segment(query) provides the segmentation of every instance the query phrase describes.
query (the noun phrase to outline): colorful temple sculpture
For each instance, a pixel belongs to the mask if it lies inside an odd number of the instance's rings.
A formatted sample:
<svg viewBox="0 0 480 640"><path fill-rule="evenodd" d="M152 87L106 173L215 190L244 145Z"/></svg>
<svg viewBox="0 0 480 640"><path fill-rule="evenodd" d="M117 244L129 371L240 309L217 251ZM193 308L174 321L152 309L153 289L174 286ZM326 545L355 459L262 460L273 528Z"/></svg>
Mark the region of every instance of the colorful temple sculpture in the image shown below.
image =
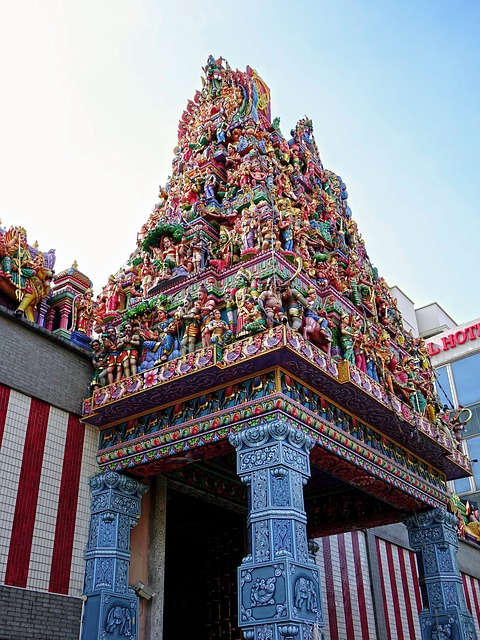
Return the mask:
<svg viewBox="0 0 480 640"><path fill-rule="evenodd" d="M171 174L139 235L129 260L108 282L94 302L87 281L71 296L56 295L55 304L70 311L75 334L90 338L94 371L91 396L84 401L83 421L99 428L98 464L102 473L92 479L92 513L86 558L84 640L114 637L137 638L138 598L128 585L130 528L138 522L145 478L161 474L181 485L229 503L244 516L247 535L235 589L238 615L228 628L211 625L208 637L215 640L244 637L249 640L312 640L320 638L324 620L314 538L404 520L418 558L423 604L421 615L422 638L476 638L455 558L458 541L447 481L471 475L471 464L458 447L454 422L437 399L432 368L424 342L404 329L400 313L386 283L371 262L349 205L343 179L323 166L314 137L312 121L304 117L285 138L276 119L272 120L269 88L253 69L233 70L224 59L208 57L202 85L181 116ZM48 263L28 251L21 229L1 235L2 289L28 317L38 280L47 281ZM169 616L186 616L172 597Z"/></svg>
<svg viewBox="0 0 480 640"><path fill-rule="evenodd" d="M32 322L36 321L39 325L44 325L47 308L44 302L50 293L55 261L55 255L52 250L45 254L38 250L37 246L32 247L28 245L26 232L23 227L13 227L4 231L0 226L0 293L3 306L13 309L18 317L25 317Z"/></svg>
<svg viewBox="0 0 480 640"><path fill-rule="evenodd" d="M0 305L14 311L17 318L24 318L84 347L90 348L94 312L92 283L89 278L79 271L75 262L71 268L58 274L54 272L56 257L53 249L45 253L40 251L36 243L32 246L27 243L27 234L25 229L19 226L2 229L0 221Z"/></svg>

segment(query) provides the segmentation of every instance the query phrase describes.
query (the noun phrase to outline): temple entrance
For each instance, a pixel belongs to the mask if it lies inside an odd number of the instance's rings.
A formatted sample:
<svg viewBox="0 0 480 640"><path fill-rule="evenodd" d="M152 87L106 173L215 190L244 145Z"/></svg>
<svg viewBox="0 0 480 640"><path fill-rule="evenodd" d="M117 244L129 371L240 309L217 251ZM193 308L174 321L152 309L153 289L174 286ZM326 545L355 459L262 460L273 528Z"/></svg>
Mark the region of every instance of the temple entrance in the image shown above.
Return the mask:
<svg viewBox="0 0 480 640"><path fill-rule="evenodd" d="M190 637L199 640L241 640L241 634L237 626L237 568L245 554L245 516L194 497L169 489L167 508L166 557L164 623L164 640L183 640Z"/></svg>

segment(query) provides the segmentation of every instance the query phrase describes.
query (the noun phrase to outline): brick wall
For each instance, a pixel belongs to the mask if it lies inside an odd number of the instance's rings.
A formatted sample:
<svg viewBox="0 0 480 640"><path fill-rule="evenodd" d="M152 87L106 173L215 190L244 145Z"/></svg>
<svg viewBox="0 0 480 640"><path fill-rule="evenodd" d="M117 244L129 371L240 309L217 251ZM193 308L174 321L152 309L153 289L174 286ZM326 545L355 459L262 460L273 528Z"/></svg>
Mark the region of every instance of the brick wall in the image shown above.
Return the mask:
<svg viewBox="0 0 480 640"><path fill-rule="evenodd" d="M26 589L0 586L0 640L75 640L79 637L82 606L82 601L78 598L57 595Z"/></svg>
<svg viewBox="0 0 480 640"><path fill-rule="evenodd" d="M82 399L88 396L92 372L90 358L84 351L65 340L25 320L17 320L12 312L0 307L0 382L29 396L38 398L50 404L72 413L80 414Z"/></svg>

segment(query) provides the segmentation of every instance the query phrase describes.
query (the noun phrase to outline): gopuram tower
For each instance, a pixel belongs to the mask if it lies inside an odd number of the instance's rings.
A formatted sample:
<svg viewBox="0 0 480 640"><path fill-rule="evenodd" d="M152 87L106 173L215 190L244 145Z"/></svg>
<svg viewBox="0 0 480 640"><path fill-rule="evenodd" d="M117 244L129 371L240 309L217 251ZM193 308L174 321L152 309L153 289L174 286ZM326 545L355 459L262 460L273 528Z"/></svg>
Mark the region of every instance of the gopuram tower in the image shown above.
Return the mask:
<svg viewBox="0 0 480 640"><path fill-rule="evenodd" d="M172 173L137 238L137 245L126 264L111 278L96 302L92 394L84 403L84 421L99 427L98 461L100 474L91 479L92 513L86 558L84 640L138 636L138 592L129 587L130 531L140 517L146 478L155 491L157 505L163 486L168 516L183 522L166 540L166 581L151 578L157 594L150 603L150 637L169 639L193 637L217 640L314 640L321 637L324 620L314 538L404 520L418 558L423 607L420 618L423 639L476 638L456 561L456 523L450 511L447 481L471 475L471 463L459 450L453 426L436 397L432 368L423 341L405 330L401 315L386 283L371 262L347 201L348 194L341 178L323 167L309 118L303 118L286 138L271 115L269 88L253 69L233 70L225 60L208 57L202 87L188 103L180 121ZM223 535L222 520L236 517L237 537ZM189 511L188 495L203 498L204 513ZM148 561L153 577L162 559L150 550ZM207 529L214 505L226 514ZM162 535L152 515L149 537ZM203 557L202 570L195 571L195 557ZM228 569L233 562L238 568L236 579Z"/></svg>

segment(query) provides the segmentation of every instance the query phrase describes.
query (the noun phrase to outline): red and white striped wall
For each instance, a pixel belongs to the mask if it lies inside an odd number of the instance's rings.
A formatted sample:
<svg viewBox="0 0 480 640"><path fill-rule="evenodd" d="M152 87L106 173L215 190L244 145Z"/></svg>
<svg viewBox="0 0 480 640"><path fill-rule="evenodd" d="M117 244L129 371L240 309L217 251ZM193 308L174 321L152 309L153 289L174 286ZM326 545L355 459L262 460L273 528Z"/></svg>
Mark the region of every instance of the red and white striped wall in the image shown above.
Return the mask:
<svg viewBox="0 0 480 640"><path fill-rule="evenodd" d="M342 534L319 539L320 549L317 555L317 563L319 564L322 582L322 592L325 626L323 630L326 640L368 640L376 637L376 632L365 537L363 533L354 532L350 534Z"/></svg>
<svg viewBox="0 0 480 640"><path fill-rule="evenodd" d="M480 626L479 622L480 614L480 580L469 575L462 574L462 577L467 607L472 614L473 614L477 635L480 639Z"/></svg>
<svg viewBox="0 0 480 640"><path fill-rule="evenodd" d="M422 608L421 596L415 554L411 551L380 539L376 537L376 549L380 575L380 581L382 585L382 594L385 617L387 636L401 640L414 640L421 637L418 614Z"/></svg>
<svg viewBox="0 0 480 640"><path fill-rule="evenodd" d="M82 593L84 570L83 554L86 544L90 515L88 478L96 472L95 456L97 441L97 430L82 425L77 417L35 398L31 398L0 384L0 482L2 497L2 516L0 520L0 584L78 596Z"/></svg>
<svg viewBox="0 0 480 640"><path fill-rule="evenodd" d="M373 592L368 558L366 534L361 531L319 539L320 549L316 559L322 576L322 590L325 621L324 634L326 640L370 640L377 637L374 614ZM410 550L376 537L375 542L382 601L380 605L385 613L385 626L388 640L418 640L421 636L418 615L422 606L415 554ZM467 606L473 616L479 638L480 632L478 621L480 617L480 580L462 573Z"/></svg>

